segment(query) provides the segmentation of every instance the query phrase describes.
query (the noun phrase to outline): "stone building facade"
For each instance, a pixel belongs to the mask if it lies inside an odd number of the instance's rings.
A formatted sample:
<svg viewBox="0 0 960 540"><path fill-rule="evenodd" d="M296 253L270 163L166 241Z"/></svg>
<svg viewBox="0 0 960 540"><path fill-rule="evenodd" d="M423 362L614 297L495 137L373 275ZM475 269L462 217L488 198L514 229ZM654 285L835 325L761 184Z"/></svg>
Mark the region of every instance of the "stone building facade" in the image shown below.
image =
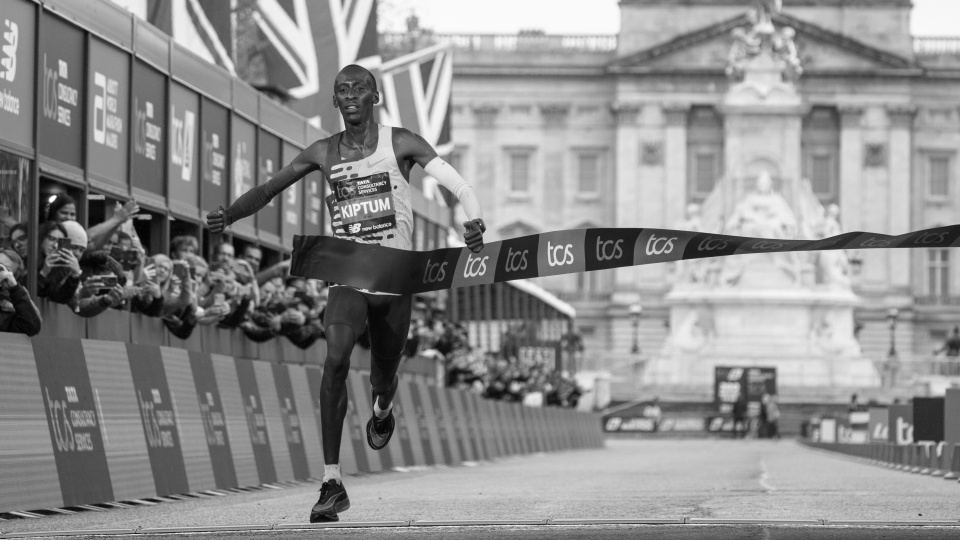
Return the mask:
<svg viewBox="0 0 960 540"><path fill-rule="evenodd" d="M704 201L720 178L750 178L754 164L741 162L737 129L764 129L764 125L731 126L722 103L732 83L726 72L736 29L754 25L755 5L745 0L621 0L621 30L618 36L556 36L527 31L518 35L438 35L431 38L452 43L455 48L453 128L457 147L451 161L478 188L493 239L559 229L589 227L682 227L688 203ZM781 172L777 187L808 179L822 204L838 203L842 228L892 234L960 222L960 187L957 183L960 145L960 39L914 39L909 30L910 0L784 0L782 11L773 15L774 26L793 28L803 74L796 85L804 106L793 127L770 134L780 140L780 150L768 160ZM903 360L926 358L960 319L960 253L952 250L869 250L852 255L860 270L854 278L855 292L864 300L855 313L864 355L881 361L890 349L889 309L897 307L896 348ZM645 355L657 353L668 333L664 296L671 287L668 265L652 265L612 271L541 279L539 284L577 307L579 329L594 366L624 373ZM638 329L630 306L642 305ZM402 40L384 35L387 48ZM636 338L641 352L631 352Z"/></svg>

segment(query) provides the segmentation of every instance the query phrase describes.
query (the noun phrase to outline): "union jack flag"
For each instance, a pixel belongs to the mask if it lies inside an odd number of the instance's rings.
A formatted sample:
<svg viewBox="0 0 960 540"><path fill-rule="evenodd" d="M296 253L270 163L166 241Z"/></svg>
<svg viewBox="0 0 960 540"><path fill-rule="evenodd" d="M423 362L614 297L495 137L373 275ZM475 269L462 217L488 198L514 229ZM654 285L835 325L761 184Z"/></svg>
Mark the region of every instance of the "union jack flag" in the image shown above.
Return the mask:
<svg viewBox="0 0 960 540"><path fill-rule="evenodd" d="M438 44L383 63L379 69L379 85L381 97L380 122L385 125L406 128L420 135L435 148L439 156L447 156L454 150L450 126L453 71L453 55L450 45ZM451 194L439 186L435 179L415 169L411 174L411 183L422 189L426 197L448 206L455 200Z"/></svg>

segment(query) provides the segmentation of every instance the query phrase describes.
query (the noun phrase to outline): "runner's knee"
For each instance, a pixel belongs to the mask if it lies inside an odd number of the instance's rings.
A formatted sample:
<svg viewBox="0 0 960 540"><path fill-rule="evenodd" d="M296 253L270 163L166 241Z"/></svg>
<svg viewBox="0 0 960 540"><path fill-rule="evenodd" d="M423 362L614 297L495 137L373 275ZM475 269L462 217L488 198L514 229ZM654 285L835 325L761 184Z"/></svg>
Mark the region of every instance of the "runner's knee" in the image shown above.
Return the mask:
<svg viewBox="0 0 960 540"><path fill-rule="evenodd" d="M346 325L342 324L332 324L325 329L327 344L327 356L324 365L325 372L342 377L346 377L350 363L350 358L356 339L356 335L353 329Z"/></svg>

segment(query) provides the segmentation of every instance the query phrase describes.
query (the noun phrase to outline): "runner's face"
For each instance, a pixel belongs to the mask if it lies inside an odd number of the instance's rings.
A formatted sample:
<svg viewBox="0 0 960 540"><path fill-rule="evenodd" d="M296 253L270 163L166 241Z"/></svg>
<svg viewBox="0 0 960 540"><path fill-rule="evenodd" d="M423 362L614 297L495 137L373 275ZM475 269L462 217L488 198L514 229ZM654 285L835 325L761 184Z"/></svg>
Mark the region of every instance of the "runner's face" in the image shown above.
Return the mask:
<svg viewBox="0 0 960 540"><path fill-rule="evenodd" d="M379 94L374 89L373 82L366 73L358 72L346 72L339 74L335 86L334 103L340 111L345 121L353 123L358 123L364 120L373 111L373 107L379 100Z"/></svg>

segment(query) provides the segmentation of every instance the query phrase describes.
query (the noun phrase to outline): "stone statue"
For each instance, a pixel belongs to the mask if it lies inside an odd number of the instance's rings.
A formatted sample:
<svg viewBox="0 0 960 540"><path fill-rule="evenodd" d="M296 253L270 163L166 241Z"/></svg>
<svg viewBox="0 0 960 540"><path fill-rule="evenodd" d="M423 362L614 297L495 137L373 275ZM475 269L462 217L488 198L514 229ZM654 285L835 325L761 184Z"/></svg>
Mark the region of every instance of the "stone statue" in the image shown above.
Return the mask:
<svg viewBox="0 0 960 540"><path fill-rule="evenodd" d="M839 220L840 209L838 205L830 204L825 209L814 193L809 180L805 179L801 183L799 202L800 209L802 237L809 239L821 239L838 235L843 233ZM837 288L847 288L851 287L850 266L845 250L809 251L809 262L815 267L817 276L816 283Z"/></svg>
<svg viewBox="0 0 960 540"><path fill-rule="evenodd" d="M779 30L773 25L773 16L781 12L783 0L754 0L755 9L749 13L753 26L749 28L736 28L732 31L733 43L728 54L728 64L725 71L730 79L738 82L743 81L754 59L762 55L779 63L783 82L795 83L803 73L799 54L795 41L796 32L793 28L785 27Z"/></svg>
<svg viewBox="0 0 960 540"><path fill-rule="evenodd" d="M768 171L764 170L757 177L755 190L747 194L745 198L738 203L725 226L725 233L743 236L769 238L794 238L797 231L797 221L792 209L785 199L778 193L774 191L771 177Z"/></svg>
<svg viewBox="0 0 960 540"><path fill-rule="evenodd" d="M754 0L756 10L752 13L754 20L755 26L761 29L772 28L772 16L778 14L782 9L782 0Z"/></svg>
<svg viewBox="0 0 960 540"><path fill-rule="evenodd" d="M683 260L672 263L672 280L676 283L702 283L706 281L706 267L703 260L699 259L694 259L690 260ZM701 215L701 206L695 203L691 203L686 206L685 218L676 224L676 228L680 230L699 232L704 230Z"/></svg>
<svg viewBox="0 0 960 540"><path fill-rule="evenodd" d="M774 191L772 181L769 172L764 170L757 177L755 190L747 194L736 206L724 227L724 233L739 236L778 239L795 239L799 225L793 211L782 195ZM755 262L757 255L750 255L748 260L741 257L726 257L720 277L720 283L726 285L735 285L739 280L746 265ZM799 283L800 271L799 260L794 252L782 252L764 255L772 258L776 266L786 273L795 284Z"/></svg>

